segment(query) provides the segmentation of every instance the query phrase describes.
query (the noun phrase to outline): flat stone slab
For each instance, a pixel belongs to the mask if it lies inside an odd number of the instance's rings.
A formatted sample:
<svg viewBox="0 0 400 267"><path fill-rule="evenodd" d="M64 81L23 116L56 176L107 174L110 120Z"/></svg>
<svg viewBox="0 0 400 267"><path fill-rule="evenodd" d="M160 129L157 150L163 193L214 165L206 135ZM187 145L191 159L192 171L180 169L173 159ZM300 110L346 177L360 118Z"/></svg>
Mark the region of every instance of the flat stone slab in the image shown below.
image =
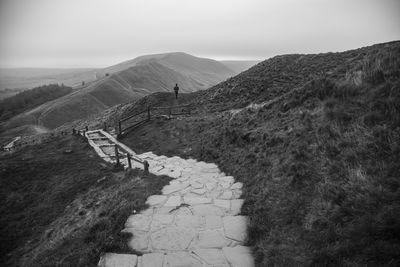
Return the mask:
<svg viewBox="0 0 400 267"><path fill-rule="evenodd" d="M201 228L205 223L205 221L204 217L197 216L191 215L176 215L175 220L175 225L179 227L197 228Z"/></svg>
<svg viewBox="0 0 400 267"><path fill-rule="evenodd" d="M143 254L141 258L141 266L138 267L163 267L164 255L165 254L159 253L151 253L147 254Z"/></svg>
<svg viewBox="0 0 400 267"><path fill-rule="evenodd" d="M225 236L229 238L240 242L244 242L247 236L247 227L248 221L246 216L227 216L223 217L223 223L225 231Z"/></svg>
<svg viewBox="0 0 400 267"><path fill-rule="evenodd" d="M166 195L179 191L180 191L184 189L190 185L190 184L186 182L182 182L184 183L178 184L168 185L163 188L162 191L163 194Z"/></svg>
<svg viewBox="0 0 400 267"><path fill-rule="evenodd" d="M205 219L205 228L209 230L214 229L218 229L223 227L223 222L221 216L217 216L209 215L204 217Z"/></svg>
<svg viewBox="0 0 400 267"><path fill-rule="evenodd" d="M148 198L146 202L146 204L151 205L149 206L162 205L164 203L167 198L167 196L163 195L153 195L149 197Z"/></svg>
<svg viewBox="0 0 400 267"><path fill-rule="evenodd" d="M197 250L193 251L195 255L196 255L205 263L211 266L226 267L230 267L221 249L195 249Z"/></svg>
<svg viewBox="0 0 400 267"><path fill-rule="evenodd" d="M153 217L150 228L153 231L157 230L172 224L174 220L174 215L168 214L155 214Z"/></svg>
<svg viewBox="0 0 400 267"><path fill-rule="evenodd" d="M98 265L100 267L135 267L137 263L137 257L136 255L126 254L106 253L101 257L99 262Z"/></svg>
<svg viewBox="0 0 400 267"><path fill-rule="evenodd" d="M214 205L225 209L230 210L231 202L230 200L216 199L214 201Z"/></svg>
<svg viewBox="0 0 400 267"><path fill-rule="evenodd" d="M185 196L184 199L184 203L186 203L190 205L205 204L213 203L211 198L197 197L194 196L192 197Z"/></svg>
<svg viewBox="0 0 400 267"><path fill-rule="evenodd" d="M191 190L191 192L196 194L201 195L205 194L207 191L205 188L201 188L199 189L195 189Z"/></svg>
<svg viewBox="0 0 400 267"><path fill-rule="evenodd" d="M215 206L211 204L201 204L199 205L193 206L192 209L194 213L194 215L204 216L211 215L222 216L224 215L224 211L220 208Z"/></svg>
<svg viewBox="0 0 400 267"><path fill-rule="evenodd" d="M231 201L231 215L236 215L240 214L241 209L244 202L244 200L242 199L234 199L232 200Z"/></svg>
<svg viewBox="0 0 400 267"><path fill-rule="evenodd" d="M203 264L197 259L192 256L191 253L187 252L177 252L173 253L169 253L165 255L165 265L163 266L174 267L203 267Z"/></svg>
<svg viewBox="0 0 400 267"><path fill-rule="evenodd" d="M205 186L201 183L197 181L193 181L195 182L191 182L191 186L195 189L200 189L204 187Z"/></svg>
<svg viewBox="0 0 400 267"><path fill-rule="evenodd" d="M157 208L154 210L154 214L173 214L173 210L177 207L168 207L162 206L164 207Z"/></svg>
<svg viewBox="0 0 400 267"><path fill-rule="evenodd" d="M207 230L199 232L198 239L198 245L203 248L220 248L228 246L231 242L225 238L224 234L221 230L216 229L212 230Z"/></svg>
<svg viewBox="0 0 400 267"><path fill-rule="evenodd" d="M151 244L153 249L158 250L162 250L169 251L173 250L178 251L186 250L195 236L195 230L190 228L182 227L166 227L168 228L163 228L151 234Z"/></svg>
<svg viewBox="0 0 400 267"><path fill-rule="evenodd" d="M176 184L180 184L181 182L180 181L176 179L177 180L171 180L169 184L172 185Z"/></svg>
<svg viewBox="0 0 400 267"><path fill-rule="evenodd" d="M234 247L226 247L222 249L223 252L226 258L231 265L233 267L254 267L254 261L251 252L250 248L243 246L238 246Z"/></svg>
<svg viewBox="0 0 400 267"><path fill-rule="evenodd" d="M133 237L129 240L128 245L131 249L138 251L146 251L148 250L149 242L149 237L148 232L139 232L135 231L130 228L124 229L125 232L131 232L133 235Z"/></svg>
<svg viewBox="0 0 400 267"><path fill-rule="evenodd" d="M181 197L179 196L170 196L167 201L164 205L166 207L176 207L180 205L181 203Z"/></svg>
<svg viewBox="0 0 400 267"><path fill-rule="evenodd" d="M145 231L149 230L149 227L152 219L151 216L144 215L140 214L135 214L137 215L133 215L129 216L127 222L125 223L125 227L128 228L133 228L139 230Z"/></svg>
<svg viewBox="0 0 400 267"><path fill-rule="evenodd" d="M208 182L205 184L207 189L210 190L214 189L217 185L216 184L215 182Z"/></svg>
<svg viewBox="0 0 400 267"><path fill-rule="evenodd" d="M218 197L221 199L228 199L226 200L232 199L233 195L232 191L225 191L222 193L223 194Z"/></svg>

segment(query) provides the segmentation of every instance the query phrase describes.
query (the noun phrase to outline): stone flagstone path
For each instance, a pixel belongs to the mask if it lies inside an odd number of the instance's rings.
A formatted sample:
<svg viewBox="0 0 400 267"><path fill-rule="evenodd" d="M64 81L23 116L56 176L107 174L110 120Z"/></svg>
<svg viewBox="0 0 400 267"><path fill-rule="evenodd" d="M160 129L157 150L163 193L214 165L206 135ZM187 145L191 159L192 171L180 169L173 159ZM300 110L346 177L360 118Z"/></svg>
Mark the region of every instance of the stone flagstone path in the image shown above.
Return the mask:
<svg viewBox="0 0 400 267"><path fill-rule="evenodd" d="M162 194L150 196L147 200L148 209L130 216L125 224L124 232L131 232L133 236L128 245L133 249L143 253L143 256L124 254L107 253L99 260L99 266L108 267L114 266L125 267L179 267L188 266L249 267L254 266L253 259L250 248L244 246L247 236L247 217L239 215L243 201L240 197L242 192L242 184L234 181L233 176L226 176L215 164L202 162L191 159L186 160L179 157L158 156L151 152L136 154L131 149L120 143L112 136L101 130L86 132L90 144L103 159L109 162L115 162L115 152L113 144L119 144L121 152L127 152L149 162L150 166L149 171L157 175L167 175L175 179L162 189ZM143 168L142 164L132 161L133 167ZM128 166L127 159L122 157L121 162L126 168Z"/></svg>

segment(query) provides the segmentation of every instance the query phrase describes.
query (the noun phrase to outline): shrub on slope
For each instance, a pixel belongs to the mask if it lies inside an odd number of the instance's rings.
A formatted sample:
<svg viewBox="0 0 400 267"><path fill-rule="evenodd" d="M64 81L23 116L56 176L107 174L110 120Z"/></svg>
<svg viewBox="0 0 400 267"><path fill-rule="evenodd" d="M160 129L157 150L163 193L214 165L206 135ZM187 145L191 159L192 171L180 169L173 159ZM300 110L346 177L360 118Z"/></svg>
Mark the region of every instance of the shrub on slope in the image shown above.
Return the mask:
<svg viewBox="0 0 400 267"><path fill-rule="evenodd" d="M14 116L27 110L31 109L44 103L51 100L58 98L71 92L73 88L64 86L65 85L60 86L56 84L52 84L50 85L46 85L34 88L30 90L24 91L16 95L6 99L0 101L0 121L4 121Z"/></svg>

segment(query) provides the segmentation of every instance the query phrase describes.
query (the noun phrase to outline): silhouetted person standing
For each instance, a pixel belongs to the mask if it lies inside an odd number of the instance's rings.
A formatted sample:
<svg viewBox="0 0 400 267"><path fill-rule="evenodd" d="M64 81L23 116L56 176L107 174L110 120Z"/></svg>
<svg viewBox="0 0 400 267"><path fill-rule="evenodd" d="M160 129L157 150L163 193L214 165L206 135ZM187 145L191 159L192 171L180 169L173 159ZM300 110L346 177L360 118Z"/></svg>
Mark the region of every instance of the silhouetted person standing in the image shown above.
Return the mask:
<svg viewBox="0 0 400 267"><path fill-rule="evenodd" d="M178 94L179 88L177 83L174 88L176 100L178 98Z"/></svg>

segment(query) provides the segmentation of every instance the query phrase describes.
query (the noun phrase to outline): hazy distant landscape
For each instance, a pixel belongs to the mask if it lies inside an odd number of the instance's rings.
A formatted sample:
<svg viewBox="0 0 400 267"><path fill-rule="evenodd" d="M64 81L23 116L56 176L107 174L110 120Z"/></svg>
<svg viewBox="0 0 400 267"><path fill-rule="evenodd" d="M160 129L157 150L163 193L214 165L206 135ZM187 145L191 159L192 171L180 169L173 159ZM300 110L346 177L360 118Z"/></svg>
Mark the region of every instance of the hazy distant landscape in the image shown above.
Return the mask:
<svg viewBox="0 0 400 267"><path fill-rule="evenodd" d="M175 84L179 84L180 92L192 92L205 89L232 76L237 73L218 61L196 57L183 53L169 53L143 56L107 68L94 70L34 70L16 70L15 73L9 70L2 74L17 82L22 79L39 82L55 81L59 84L69 85L75 88L72 93L43 104L16 116L1 126L2 131L11 131L15 128L28 125L38 125L50 129L60 126L64 123L86 118L113 106L131 101L155 92L164 92L171 91ZM251 63L247 62L235 62L236 69L244 68ZM46 77L53 77L48 80L41 80ZM98 76L95 80L93 76Z"/></svg>
<svg viewBox="0 0 400 267"><path fill-rule="evenodd" d="M154 56L150 55L137 58L136 59L124 62L117 65L105 68L78 68L80 69L68 68L61 69L51 68L0 68L0 99L11 96L18 92L43 85L53 84L55 83L73 87L78 87L82 85L82 82L88 83L102 77L107 73L109 74L121 71L137 65L139 63L143 64L147 60L154 60ZM234 73L239 73L258 63L260 61L230 60L225 61L219 61ZM185 69L185 65L181 65L181 71ZM213 71L213 68L206 70L210 72ZM167 62L165 65L168 66Z"/></svg>
<svg viewBox="0 0 400 267"><path fill-rule="evenodd" d="M258 63L258 61L217 61L210 59L195 57L185 53L165 53L167 54L146 55L105 68L97 69L0 69L0 100L41 85L56 84L73 87L75 91L71 94L44 104L32 110L19 115L0 127L4 130L10 131L14 128L29 125L36 125L46 128L54 128L64 123L94 115L112 106L134 100L154 92L164 92L171 91L175 84L179 84L181 92L192 92L206 89Z"/></svg>
<svg viewBox="0 0 400 267"><path fill-rule="evenodd" d="M96 69L54 69L46 68L48 69L36 68L18 68L10 69L0 68L0 92L5 89L30 89L38 86L52 84L57 83L61 84L62 83L68 86L72 87L81 85L81 82L84 81L88 82L96 79Z"/></svg>

